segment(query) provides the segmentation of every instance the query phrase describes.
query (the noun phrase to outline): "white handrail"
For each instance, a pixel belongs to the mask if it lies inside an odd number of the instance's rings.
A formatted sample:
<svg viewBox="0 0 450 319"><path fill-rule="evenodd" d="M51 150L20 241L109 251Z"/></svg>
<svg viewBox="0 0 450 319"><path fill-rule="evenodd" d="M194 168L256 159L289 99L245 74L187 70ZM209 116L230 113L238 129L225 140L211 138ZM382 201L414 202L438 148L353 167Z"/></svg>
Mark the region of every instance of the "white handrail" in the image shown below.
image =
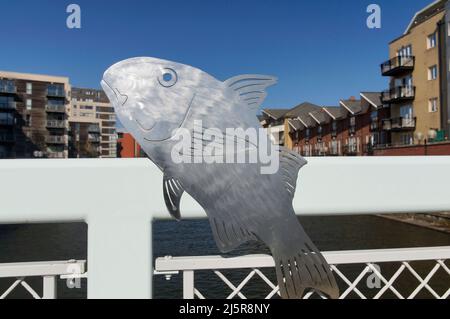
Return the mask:
<svg viewBox="0 0 450 319"><path fill-rule="evenodd" d="M37 160L0 160L0 191L2 202L0 209L0 223L88 222L88 255L89 265L88 298L150 298L152 294L152 235L151 222L156 219L170 218L165 207L162 191L162 173L147 159L113 159ZM301 170L294 206L297 213L303 215L327 215L428 212L450 211L450 198L447 184L450 179L450 157L367 157L363 158L311 158L308 165ZM205 218L204 212L192 198L186 195L181 202L181 211L184 218ZM48 200L48 189L52 189L52 201Z"/></svg>
<svg viewBox="0 0 450 319"><path fill-rule="evenodd" d="M343 251L323 252L324 257L330 265L350 264L395 262L402 261L418 261L446 259L450 259L450 246L448 247L411 248L399 249L360 250L352 251ZM157 258L155 264L155 269L159 272L194 270L216 270L246 268L271 268L275 267L274 261L272 257L267 255L250 255L248 256L225 258L221 256L175 257L165 257Z"/></svg>

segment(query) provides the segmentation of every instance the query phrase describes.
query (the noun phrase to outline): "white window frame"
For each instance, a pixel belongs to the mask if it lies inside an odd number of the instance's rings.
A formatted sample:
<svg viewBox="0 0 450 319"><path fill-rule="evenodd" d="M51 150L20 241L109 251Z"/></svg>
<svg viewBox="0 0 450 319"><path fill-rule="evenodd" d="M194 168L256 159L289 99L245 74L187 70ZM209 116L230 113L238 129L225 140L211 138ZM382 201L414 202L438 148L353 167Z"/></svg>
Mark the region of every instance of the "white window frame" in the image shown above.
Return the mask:
<svg viewBox="0 0 450 319"><path fill-rule="evenodd" d="M437 45L437 32L433 32L433 33L427 36L427 49L432 49L436 47Z"/></svg>
<svg viewBox="0 0 450 319"><path fill-rule="evenodd" d="M434 65L428 68L428 80L433 81L431 80L436 80L438 76L438 70L437 65Z"/></svg>
<svg viewBox="0 0 450 319"><path fill-rule="evenodd" d="M429 100L429 111L430 113L434 113L438 111L438 98L432 98L430 99Z"/></svg>
<svg viewBox="0 0 450 319"><path fill-rule="evenodd" d="M33 91L33 83L29 82L27 82L26 85L26 94L31 95Z"/></svg>
<svg viewBox="0 0 450 319"><path fill-rule="evenodd" d="M32 108L32 99L26 99L26 108L27 110L31 110Z"/></svg>

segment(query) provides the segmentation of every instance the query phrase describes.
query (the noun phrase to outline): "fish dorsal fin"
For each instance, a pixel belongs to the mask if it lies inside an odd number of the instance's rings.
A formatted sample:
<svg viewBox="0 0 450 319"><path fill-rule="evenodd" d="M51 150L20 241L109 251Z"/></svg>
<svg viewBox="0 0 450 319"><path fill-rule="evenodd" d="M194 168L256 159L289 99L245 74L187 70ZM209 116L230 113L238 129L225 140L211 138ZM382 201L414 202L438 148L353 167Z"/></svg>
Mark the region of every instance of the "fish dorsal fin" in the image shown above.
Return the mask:
<svg viewBox="0 0 450 319"><path fill-rule="evenodd" d="M164 174L163 185L163 191L165 203L167 208L172 216L177 220L181 220L180 208L180 204L181 198L184 192L184 190L181 184L177 179L169 177Z"/></svg>
<svg viewBox="0 0 450 319"><path fill-rule="evenodd" d="M280 168L285 186L287 192L291 195L293 199L295 193L298 176L299 171L303 166L307 164L306 160L298 154L288 150L284 148L280 148Z"/></svg>
<svg viewBox="0 0 450 319"><path fill-rule="evenodd" d="M267 95L266 90L269 87L277 83L277 78L271 76L259 75L245 74L247 75L242 75L231 78L224 82L227 87L236 93L241 101L252 109L258 109L264 101Z"/></svg>

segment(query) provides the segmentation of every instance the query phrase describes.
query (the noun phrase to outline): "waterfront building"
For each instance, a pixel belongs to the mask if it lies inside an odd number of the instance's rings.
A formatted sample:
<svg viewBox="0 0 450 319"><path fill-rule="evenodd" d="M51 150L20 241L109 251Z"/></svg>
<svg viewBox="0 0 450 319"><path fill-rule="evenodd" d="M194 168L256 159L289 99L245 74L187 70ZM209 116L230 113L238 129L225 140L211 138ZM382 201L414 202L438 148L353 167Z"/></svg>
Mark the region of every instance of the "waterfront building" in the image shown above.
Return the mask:
<svg viewBox="0 0 450 319"><path fill-rule="evenodd" d="M118 129L117 132L118 136L117 143L117 157L124 158L128 158L147 157L145 153L137 142L131 134L122 129Z"/></svg>
<svg viewBox="0 0 450 319"><path fill-rule="evenodd" d="M105 158L112 158L117 157L117 146L116 117L114 111L105 93L101 90L85 88L72 88L72 96L69 114L69 123L79 123L70 127L84 127L89 128L81 130L90 136L91 140L90 144L94 144L93 147L96 148L96 144L99 144L97 151L100 157ZM100 131L99 137L96 132L92 131L98 127ZM97 142L97 137L101 139ZM89 140L89 138L84 140Z"/></svg>
<svg viewBox="0 0 450 319"><path fill-rule="evenodd" d="M68 120L67 113L69 104L70 92L69 78L65 77L0 71L0 158L68 158Z"/></svg>
<svg viewBox="0 0 450 319"><path fill-rule="evenodd" d="M284 146L285 140L285 135L284 116L288 109L264 109L259 117L260 122L262 126L268 130L268 135L269 133L273 143L277 145Z"/></svg>
<svg viewBox="0 0 450 319"><path fill-rule="evenodd" d="M389 44L389 60L381 64L381 74L390 78L389 88L382 93L382 102L390 106L391 117L383 121L383 130L390 133L392 145L410 145L424 143L425 139L433 141L444 141L449 135L450 116L449 107L450 92L448 83L450 50L449 5L447 1L440 0L432 3L415 14L404 33Z"/></svg>

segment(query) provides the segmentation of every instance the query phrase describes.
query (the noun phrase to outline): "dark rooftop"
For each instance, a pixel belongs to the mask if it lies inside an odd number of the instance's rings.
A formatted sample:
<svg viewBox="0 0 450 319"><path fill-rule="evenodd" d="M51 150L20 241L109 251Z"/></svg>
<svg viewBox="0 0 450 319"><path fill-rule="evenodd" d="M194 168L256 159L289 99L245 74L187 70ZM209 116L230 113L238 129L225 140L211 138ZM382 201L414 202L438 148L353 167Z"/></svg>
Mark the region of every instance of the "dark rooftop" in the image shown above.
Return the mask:
<svg viewBox="0 0 450 319"><path fill-rule="evenodd" d="M333 117L333 119L337 120L341 119L345 117L345 110L342 109L342 107L336 106L329 106L323 108L327 113Z"/></svg>
<svg viewBox="0 0 450 319"><path fill-rule="evenodd" d="M287 109L264 109L263 112L264 113L269 116L273 118L274 120L278 120L282 118L289 110Z"/></svg>
<svg viewBox="0 0 450 319"><path fill-rule="evenodd" d="M341 105L345 106L345 108L353 114L355 115L363 111L361 107L361 101L359 100L353 99L349 99L347 100L342 100L340 101Z"/></svg>

